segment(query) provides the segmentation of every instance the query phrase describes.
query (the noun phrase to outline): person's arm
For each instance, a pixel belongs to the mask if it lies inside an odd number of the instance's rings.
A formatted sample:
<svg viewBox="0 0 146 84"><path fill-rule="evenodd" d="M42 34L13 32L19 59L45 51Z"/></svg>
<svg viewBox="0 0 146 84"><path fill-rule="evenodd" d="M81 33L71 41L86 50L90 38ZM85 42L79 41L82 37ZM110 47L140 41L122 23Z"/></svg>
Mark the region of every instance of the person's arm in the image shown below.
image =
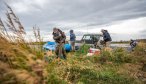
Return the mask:
<svg viewBox="0 0 146 84"><path fill-rule="evenodd" d="M55 36L53 32L53 39L56 40L60 38L62 36Z"/></svg>
<svg viewBox="0 0 146 84"><path fill-rule="evenodd" d="M65 43L66 37L63 33L62 38L61 42L63 43L64 41Z"/></svg>
<svg viewBox="0 0 146 84"><path fill-rule="evenodd" d="M66 38L65 34L59 29L57 30L60 32L62 39L61 41L62 43L65 42Z"/></svg>
<svg viewBox="0 0 146 84"><path fill-rule="evenodd" d="M130 42L130 45L132 45L132 42Z"/></svg>
<svg viewBox="0 0 146 84"><path fill-rule="evenodd" d="M76 35L74 33L74 38L76 38Z"/></svg>
<svg viewBox="0 0 146 84"><path fill-rule="evenodd" d="M53 36L53 39L56 40L60 38L62 36Z"/></svg>

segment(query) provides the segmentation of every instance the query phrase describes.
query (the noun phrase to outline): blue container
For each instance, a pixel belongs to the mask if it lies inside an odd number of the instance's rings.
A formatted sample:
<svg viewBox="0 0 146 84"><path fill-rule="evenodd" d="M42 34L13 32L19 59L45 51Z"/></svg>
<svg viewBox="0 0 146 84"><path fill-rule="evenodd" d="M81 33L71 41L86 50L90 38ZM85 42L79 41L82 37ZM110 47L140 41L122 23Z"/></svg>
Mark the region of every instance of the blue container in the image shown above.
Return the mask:
<svg viewBox="0 0 146 84"><path fill-rule="evenodd" d="M70 52L71 50L71 45L69 44L65 44L64 47L67 52Z"/></svg>

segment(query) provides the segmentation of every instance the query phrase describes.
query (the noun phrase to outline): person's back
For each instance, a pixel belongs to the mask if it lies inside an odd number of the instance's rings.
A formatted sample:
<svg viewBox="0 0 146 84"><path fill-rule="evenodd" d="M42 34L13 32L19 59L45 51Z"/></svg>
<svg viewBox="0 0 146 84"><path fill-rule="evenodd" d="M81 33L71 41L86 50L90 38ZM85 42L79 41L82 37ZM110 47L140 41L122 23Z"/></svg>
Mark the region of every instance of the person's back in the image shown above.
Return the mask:
<svg viewBox="0 0 146 84"><path fill-rule="evenodd" d="M75 35L76 34L72 33L70 35L70 41L75 41Z"/></svg>
<svg viewBox="0 0 146 84"><path fill-rule="evenodd" d="M107 30L105 30L104 34L103 32L103 37L105 42L110 41L112 41L111 37Z"/></svg>
<svg viewBox="0 0 146 84"><path fill-rule="evenodd" d="M103 30L102 28L101 32L103 33L103 39L105 44L104 45L105 47L109 47L111 43L112 40L110 35L107 30Z"/></svg>
<svg viewBox="0 0 146 84"><path fill-rule="evenodd" d="M75 51L75 43L76 37L73 31L74 30L70 30L70 43L72 47L72 50Z"/></svg>

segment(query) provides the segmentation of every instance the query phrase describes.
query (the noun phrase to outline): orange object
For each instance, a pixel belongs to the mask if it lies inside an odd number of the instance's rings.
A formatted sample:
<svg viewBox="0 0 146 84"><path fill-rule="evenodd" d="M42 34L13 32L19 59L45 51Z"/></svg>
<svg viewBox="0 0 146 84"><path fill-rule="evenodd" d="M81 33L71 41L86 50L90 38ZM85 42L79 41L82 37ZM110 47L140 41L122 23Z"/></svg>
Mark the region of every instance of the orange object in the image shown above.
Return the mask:
<svg viewBox="0 0 146 84"><path fill-rule="evenodd" d="M94 55L100 55L100 51L95 51Z"/></svg>

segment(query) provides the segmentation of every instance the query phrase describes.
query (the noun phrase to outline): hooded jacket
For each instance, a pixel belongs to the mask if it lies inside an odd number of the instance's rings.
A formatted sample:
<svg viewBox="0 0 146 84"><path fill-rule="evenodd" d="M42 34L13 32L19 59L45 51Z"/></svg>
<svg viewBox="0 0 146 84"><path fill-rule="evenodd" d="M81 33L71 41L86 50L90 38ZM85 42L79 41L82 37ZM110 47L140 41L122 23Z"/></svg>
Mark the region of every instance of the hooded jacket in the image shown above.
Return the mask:
<svg viewBox="0 0 146 84"><path fill-rule="evenodd" d="M112 41L111 37L107 30L106 29L103 33L103 39L105 42L110 41Z"/></svg>
<svg viewBox="0 0 146 84"><path fill-rule="evenodd" d="M56 41L54 42L61 43L65 43L66 36L65 35L59 28L57 33L54 33L53 31L53 39Z"/></svg>

